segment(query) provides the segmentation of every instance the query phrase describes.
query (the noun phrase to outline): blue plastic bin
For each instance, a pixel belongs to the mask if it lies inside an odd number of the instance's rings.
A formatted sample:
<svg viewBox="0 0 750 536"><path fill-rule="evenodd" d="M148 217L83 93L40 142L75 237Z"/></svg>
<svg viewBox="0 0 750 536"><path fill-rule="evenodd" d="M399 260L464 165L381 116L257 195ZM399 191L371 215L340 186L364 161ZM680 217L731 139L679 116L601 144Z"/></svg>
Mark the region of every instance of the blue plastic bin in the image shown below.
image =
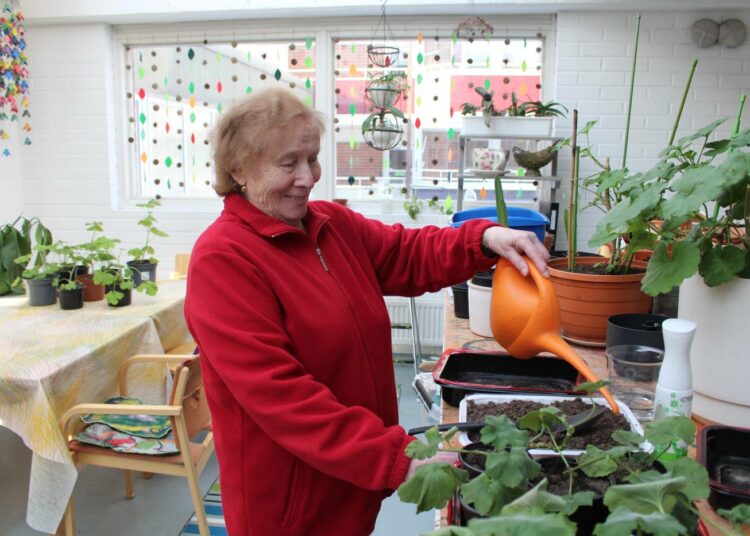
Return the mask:
<svg viewBox="0 0 750 536"><path fill-rule="evenodd" d="M507 207L508 213L508 222L510 228L534 232L540 241L544 243L545 232L546 228L549 223L549 219L544 215L531 209L518 207ZM493 206L489 207L481 207L469 209L458 212L453 215L451 221L453 227L459 227L466 220L481 218L497 222L496 208Z"/></svg>

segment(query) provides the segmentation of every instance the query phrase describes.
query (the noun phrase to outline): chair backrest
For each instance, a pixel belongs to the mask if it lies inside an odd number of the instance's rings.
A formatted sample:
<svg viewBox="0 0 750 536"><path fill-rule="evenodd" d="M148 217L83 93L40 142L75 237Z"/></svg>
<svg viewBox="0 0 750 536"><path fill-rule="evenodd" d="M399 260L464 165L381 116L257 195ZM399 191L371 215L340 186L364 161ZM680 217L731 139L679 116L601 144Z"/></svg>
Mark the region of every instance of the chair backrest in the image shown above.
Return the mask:
<svg viewBox="0 0 750 536"><path fill-rule="evenodd" d="M188 270L190 258L191 254L184 254L176 254L175 257L174 269L171 274L171 279L179 279L187 277Z"/></svg>
<svg viewBox="0 0 750 536"><path fill-rule="evenodd" d="M188 437L192 437L209 426L211 418L203 383L199 357L195 356L194 358L187 360L181 365L177 369L170 399L172 405L181 405L183 409L183 416L187 431Z"/></svg>

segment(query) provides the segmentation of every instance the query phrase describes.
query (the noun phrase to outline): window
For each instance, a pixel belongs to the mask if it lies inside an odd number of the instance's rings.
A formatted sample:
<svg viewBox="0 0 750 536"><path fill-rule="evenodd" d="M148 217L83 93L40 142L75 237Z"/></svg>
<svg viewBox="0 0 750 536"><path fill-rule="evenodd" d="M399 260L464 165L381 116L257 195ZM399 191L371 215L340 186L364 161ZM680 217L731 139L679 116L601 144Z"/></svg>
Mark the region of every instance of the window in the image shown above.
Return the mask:
<svg viewBox="0 0 750 536"><path fill-rule="evenodd" d="M315 78L315 54L314 39L304 41L264 42L257 43L230 41L210 43L187 43L171 46L129 46L126 52L129 118L129 158L132 168L132 192L134 197L187 198L215 197L211 184L214 179L209 141L209 134L220 113L237 98L267 85L280 84L292 89L312 107L314 100Z"/></svg>

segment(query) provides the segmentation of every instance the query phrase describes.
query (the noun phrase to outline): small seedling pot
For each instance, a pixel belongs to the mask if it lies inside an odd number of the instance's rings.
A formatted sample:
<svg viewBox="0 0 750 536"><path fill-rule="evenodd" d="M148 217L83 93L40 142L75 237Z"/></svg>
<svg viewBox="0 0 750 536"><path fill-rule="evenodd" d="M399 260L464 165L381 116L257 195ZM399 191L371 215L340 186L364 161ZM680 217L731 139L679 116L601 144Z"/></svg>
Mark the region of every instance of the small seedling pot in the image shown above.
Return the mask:
<svg viewBox="0 0 750 536"><path fill-rule="evenodd" d="M451 287L452 288L454 303L454 313L457 318L469 319L468 287L467 282L463 282Z"/></svg>
<svg viewBox="0 0 750 536"><path fill-rule="evenodd" d="M156 271L158 263L153 263L146 261L139 260L137 261L128 261L127 265L133 269L132 278L136 288L144 281L156 281Z"/></svg>
<svg viewBox="0 0 750 536"><path fill-rule="evenodd" d="M83 308L83 286L80 284L78 288L71 290L59 289L58 291L60 308L64 310L71 310Z"/></svg>
<svg viewBox="0 0 750 536"><path fill-rule="evenodd" d="M132 294L132 289L123 289L116 285L108 285L104 288L107 293L114 289L119 292L123 293L123 297L121 297L117 303L113 304L108 302L108 305L112 307L120 307L127 306L131 304Z"/></svg>
<svg viewBox="0 0 750 536"><path fill-rule="evenodd" d="M28 294L30 306L45 306L54 304L57 300L57 291L52 285L53 277L49 277L44 279L24 279Z"/></svg>
<svg viewBox="0 0 750 536"><path fill-rule="evenodd" d="M623 345L638 345L651 347L663 350L664 346L661 324L669 317L660 315L646 314L622 314L609 317L607 331L607 348Z"/></svg>
<svg viewBox="0 0 750 536"><path fill-rule="evenodd" d="M469 474L469 478L472 479L483 473L485 469L483 464L472 463L472 461L470 461L471 455L462 452L458 454L459 460L463 467ZM462 449L472 451L491 451L493 446L478 442L474 442L462 447Z"/></svg>
<svg viewBox="0 0 750 536"><path fill-rule="evenodd" d="M77 281L83 285L83 298L85 302L101 301L104 297L105 290L103 285L94 284L92 274L83 274L78 276L77 277Z"/></svg>

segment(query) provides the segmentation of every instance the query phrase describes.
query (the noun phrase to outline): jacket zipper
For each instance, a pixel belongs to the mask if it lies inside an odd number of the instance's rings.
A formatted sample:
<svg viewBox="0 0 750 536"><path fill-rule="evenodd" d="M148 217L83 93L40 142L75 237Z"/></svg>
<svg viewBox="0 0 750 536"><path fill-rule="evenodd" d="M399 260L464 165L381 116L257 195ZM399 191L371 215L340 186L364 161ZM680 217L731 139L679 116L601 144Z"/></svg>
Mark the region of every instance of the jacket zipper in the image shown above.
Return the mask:
<svg viewBox="0 0 750 536"><path fill-rule="evenodd" d="M325 271L329 272L329 269L325 261L320 248L318 246L315 251L319 258L323 267L324 267Z"/></svg>

